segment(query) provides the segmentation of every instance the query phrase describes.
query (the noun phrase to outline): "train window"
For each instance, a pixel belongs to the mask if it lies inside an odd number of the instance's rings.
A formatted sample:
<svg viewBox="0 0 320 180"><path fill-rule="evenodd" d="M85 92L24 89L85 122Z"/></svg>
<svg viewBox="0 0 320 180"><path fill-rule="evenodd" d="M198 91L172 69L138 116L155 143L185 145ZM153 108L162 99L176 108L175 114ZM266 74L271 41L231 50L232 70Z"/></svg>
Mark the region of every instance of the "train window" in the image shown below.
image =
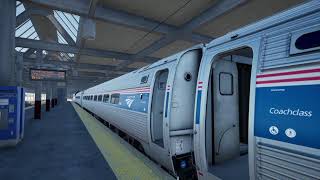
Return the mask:
<svg viewBox="0 0 320 180"><path fill-rule="evenodd" d="M91 95L90 100L93 100L93 95Z"/></svg>
<svg viewBox="0 0 320 180"><path fill-rule="evenodd" d="M94 95L94 101L97 101L97 95Z"/></svg>
<svg viewBox="0 0 320 180"><path fill-rule="evenodd" d="M310 28L301 30L293 33L293 34L291 37L290 54L294 54L308 52L308 51L319 50L320 48L320 32L319 27L312 27Z"/></svg>
<svg viewBox="0 0 320 180"><path fill-rule="evenodd" d="M231 73L221 72L219 75L219 90L221 95L233 95L233 75Z"/></svg>
<svg viewBox="0 0 320 180"><path fill-rule="evenodd" d="M298 38L297 39L295 43L296 48L300 50L304 50L314 48L320 47L320 31L314 31L316 32L312 32L304 34Z"/></svg>
<svg viewBox="0 0 320 180"><path fill-rule="evenodd" d="M108 101L109 103L109 94L105 94L103 97L103 102L107 103Z"/></svg>
<svg viewBox="0 0 320 180"><path fill-rule="evenodd" d="M98 101L102 101L102 95L99 95L98 97Z"/></svg>
<svg viewBox="0 0 320 180"><path fill-rule="evenodd" d="M184 79L187 81L191 81L192 77L192 76L190 72L186 72L184 75Z"/></svg>
<svg viewBox="0 0 320 180"><path fill-rule="evenodd" d="M120 94L112 94L111 97L111 103L114 104L119 104L120 96Z"/></svg>
<svg viewBox="0 0 320 180"><path fill-rule="evenodd" d="M141 80L140 84L144 84L148 82L148 79L149 75L145 76L144 75L141 79Z"/></svg>
<svg viewBox="0 0 320 180"><path fill-rule="evenodd" d="M164 90L166 87L166 82L159 82L159 86L157 87L161 90Z"/></svg>

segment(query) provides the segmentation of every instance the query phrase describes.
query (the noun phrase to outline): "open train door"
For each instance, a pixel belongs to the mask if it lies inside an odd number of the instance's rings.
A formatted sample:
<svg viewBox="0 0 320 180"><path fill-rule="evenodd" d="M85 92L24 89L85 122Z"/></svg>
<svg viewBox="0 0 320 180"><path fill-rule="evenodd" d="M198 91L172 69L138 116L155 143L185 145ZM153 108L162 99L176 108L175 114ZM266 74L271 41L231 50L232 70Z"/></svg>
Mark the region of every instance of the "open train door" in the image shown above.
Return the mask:
<svg viewBox="0 0 320 180"><path fill-rule="evenodd" d="M212 52L207 52L207 54L201 63L198 78L194 122L194 146L195 164L199 179L249 179L249 144L253 144L249 140L249 126L249 110L249 101L251 86L252 65L254 56L252 48L247 45L240 45L232 50L229 49Z"/></svg>
<svg viewBox="0 0 320 180"><path fill-rule="evenodd" d="M196 111L194 119L194 147L195 163L199 179L272 179L320 179L320 111L319 107L320 97L320 21L307 21L320 14L319 7L319 1L313 1L293 12L305 13L304 19L293 18L294 22L289 22L291 27L285 30L280 28L263 38L253 38L247 41L239 39L214 47L209 47L200 66L195 107ZM239 107L233 107L233 103L225 101L228 105L223 104L226 97L219 100L215 100L216 93L231 95L230 86L234 92L238 92ZM238 120L232 121L235 126L230 126L230 117L225 121L218 116L229 116L236 112L236 108L238 108ZM237 63L238 79L227 74L231 74L233 63ZM232 146L228 145L228 141L239 145L238 158ZM217 61L229 61L222 63L230 66L223 71ZM248 169L247 177L241 176L245 165ZM238 54L245 61L239 61L235 59ZM309 7L318 8L311 12L307 11ZM251 80L247 79L246 73L251 73ZM220 87L228 81L229 86ZM284 44L279 45L282 39L286 40ZM238 49L244 46L249 47L244 49ZM222 154L224 158L216 158ZM247 148L247 158L244 156ZM247 130L247 137L243 136ZM248 86L240 88L240 85ZM235 141L238 135L239 141ZM250 98L241 99L247 96ZM247 114L240 114L247 111ZM234 131L238 128L239 132ZM236 84L238 80L238 89ZM227 154L228 151L233 153Z"/></svg>

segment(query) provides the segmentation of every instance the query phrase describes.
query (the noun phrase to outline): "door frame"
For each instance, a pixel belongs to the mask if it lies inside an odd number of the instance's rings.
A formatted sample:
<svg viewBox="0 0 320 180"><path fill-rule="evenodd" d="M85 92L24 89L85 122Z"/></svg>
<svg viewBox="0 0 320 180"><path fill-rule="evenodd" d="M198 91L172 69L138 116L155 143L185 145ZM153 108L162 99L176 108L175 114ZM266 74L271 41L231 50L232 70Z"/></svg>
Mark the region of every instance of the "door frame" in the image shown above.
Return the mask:
<svg viewBox="0 0 320 180"><path fill-rule="evenodd" d="M167 87L169 76L169 69L167 68L157 70L154 74L154 79L152 83L153 88L152 89L152 93L150 107L150 127L149 125L150 133L151 143L156 145L164 149L165 147L165 131L164 133L165 125L165 114L167 113L167 109L166 106L168 102L166 101L168 100L167 93ZM158 76L159 78L159 73L160 73L167 71L167 75L165 87L164 92L163 107L162 124L162 131L163 147L155 143L154 144L153 137L154 139L153 134L154 129L153 126L153 117L152 119L153 113L153 108L152 106L154 101L154 97L153 95L156 87L155 84L157 81Z"/></svg>
<svg viewBox="0 0 320 180"><path fill-rule="evenodd" d="M250 87L249 114L249 125L248 129L249 136L248 140L249 168L249 173L250 179L254 179L255 165L255 159L254 157L256 153L255 151L254 126L254 112L255 102L256 74L257 74L260 51L261 42L262 38L258 37L260 38L250 39L246 41L233 41L229 43L225 43L213 48L207 48L204 54L204 60L200 63L199 73L198 77L197 84L201 84L201 88L197 88L196 102L195 105L194 128L194 153L198 175L199 179L215 178L208 173L208 164L206 152L206 133L205 129L206 107L208 90L209 80L210 80L211 70L213 62L217 60L215 57L220 54L242 48L247 47L251 48L253 53L251 76Z"/></svg>
<svg viewBox="0 0 320 180"><path fill-rule="evenodd" d="M168 149L170 148L169 143L169 132L170 106L168 108L168 115L167 117L163 116L163 133L164 147L162 147L154 143L153 143L151 135L152 131L151 121L153 120L151 118L152 110L153 90L155 86L156 78L156 74L160 71L164 70L168 70L168 75L166 87L166 92L165 97L164 108L165 110L166 101L166 99L170 105L171 95L170 94L168 98L167 96L167 92L169 92L167 88L168 86L172 86L172 82L173 68L176 66L171 63L166 64L166 65L156 69L151 73L153 77L150 85L151 89L149 101L149 105L148 110L149 108L148 119L148 128L149 150L152 153L159 153L159 156L154 156L155 159L160 162L164 164L167 164L168 167L172 166L172 165L171 161L168 161L168 159L162 157L169 157L170 150Z"/></svg>

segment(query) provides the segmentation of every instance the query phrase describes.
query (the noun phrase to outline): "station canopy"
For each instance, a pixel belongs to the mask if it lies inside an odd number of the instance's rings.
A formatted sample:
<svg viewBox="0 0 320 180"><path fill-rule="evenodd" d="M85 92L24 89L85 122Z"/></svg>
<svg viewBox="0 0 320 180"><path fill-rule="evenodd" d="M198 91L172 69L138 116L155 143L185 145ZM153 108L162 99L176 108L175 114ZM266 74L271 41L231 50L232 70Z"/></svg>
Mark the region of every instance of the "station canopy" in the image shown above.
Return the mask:
<svg viewBox="0 0 320 180"><path fill-rule="evenodd" d="M16 2L16 51L24 57L24 68L27 78L31 68L39 68L66 71L66 81L71 85L78 81L89 86L114 78L126 73L145 66L160 59L200 43L206 43L233 30L267 17L286 9L304 2L303 0L294 0L286 1L272 0L266 1L258 0L134 0L41 0L22 0Z"/></svg>

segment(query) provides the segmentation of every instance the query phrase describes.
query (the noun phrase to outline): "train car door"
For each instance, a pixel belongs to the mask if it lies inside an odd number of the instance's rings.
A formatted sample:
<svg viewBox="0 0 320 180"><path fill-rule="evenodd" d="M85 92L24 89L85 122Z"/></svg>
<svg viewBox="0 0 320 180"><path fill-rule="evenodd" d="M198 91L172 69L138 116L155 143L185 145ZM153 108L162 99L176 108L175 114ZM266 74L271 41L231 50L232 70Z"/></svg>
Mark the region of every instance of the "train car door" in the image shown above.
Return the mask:
<svg viewBox="0 0 320 180"><path fill-rule="evenodd" d="M151 139L150 148L152 152L152 153L159 154L159 156L155 156L156 160L165 164L171 165L170 164L166 159L162 157L166 157L168 152L165 148L166 148L165 142L165 138L164 134L165 130L164 116L166 108L165 109L166 96L167 98L166 91L167 83L168 79L169 71L168 69L163 69L156 72L154 82L152 96L151 104L150 119L150 131Z"/></svg>
<svg viewBox="0 0 320 180"><path fill-rule="evenodd" d="M196 109L194 124L194 150L196 165L199 179L222 179L226 180L239 179L249 179L249 146L253 144L248 135L253 133L249 131L252 119L249 118L249 98L254 97L250 93L252 88L251 85L251 76L253 68L253 59L259 57L254 52L253 47L259 43L259 41L252 41L252 46L239 44L233 48L229 46L219 51L215 51L211 56L207 55L205 60L201 63L199 74L195 109Z"/></svg>
<svg viewBox="0 0 320 180"><path fill-rule="evenodd" d="M161 70L156 73L156 77L153 90L152 104L151 107L151 138L153 143L163 148L164 147L163 128L163 122L164 110L165 97L166 87L168 76L168 71L166 68L165 70Z"/></svg>
<svg viewBox="0 0 320 180"><path fill-rule="evenodd" d="M239 133L239 125L238 88L238 72L237 67L235 63L229 60L217 60L213 65L211 76L211 88L212 104L211 108L212 112L212 118L213 120L211 124L212 136L212 159L213 164L220 163L239 156L239 148L240 144Z"/></svg>

